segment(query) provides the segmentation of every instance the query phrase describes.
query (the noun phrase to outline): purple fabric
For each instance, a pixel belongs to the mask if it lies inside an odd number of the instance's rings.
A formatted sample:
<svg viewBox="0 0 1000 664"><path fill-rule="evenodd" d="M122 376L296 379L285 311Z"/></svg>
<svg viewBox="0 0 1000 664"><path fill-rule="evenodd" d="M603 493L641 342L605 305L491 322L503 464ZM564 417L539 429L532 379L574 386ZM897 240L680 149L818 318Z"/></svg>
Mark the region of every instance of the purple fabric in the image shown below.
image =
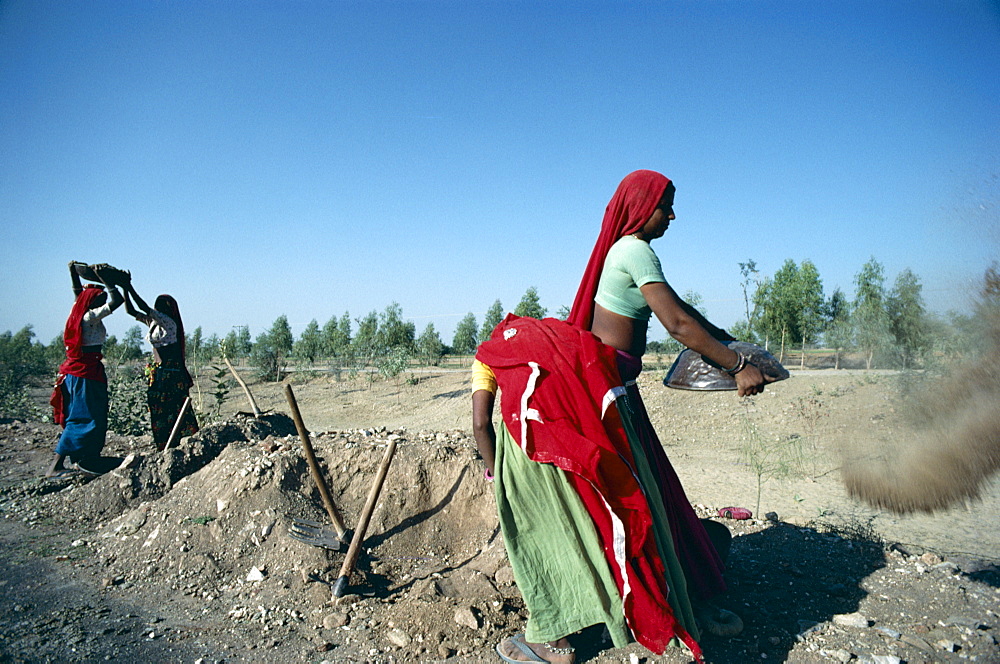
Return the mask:
<svg viewBox="0 0 1000 664"><path fill-rule="evenodd" d="M675 550L684 570L688 585L688 591L692 598L705 599L725 591L723 576L724 565L701 522L695 513L688 500L678 477L666 455L649 418L635 381L642 369L642 359L618 349L617 354L618 366L622 381L626 386L628 404L632 417L632 424L658 483L670 527Z"/></svg>

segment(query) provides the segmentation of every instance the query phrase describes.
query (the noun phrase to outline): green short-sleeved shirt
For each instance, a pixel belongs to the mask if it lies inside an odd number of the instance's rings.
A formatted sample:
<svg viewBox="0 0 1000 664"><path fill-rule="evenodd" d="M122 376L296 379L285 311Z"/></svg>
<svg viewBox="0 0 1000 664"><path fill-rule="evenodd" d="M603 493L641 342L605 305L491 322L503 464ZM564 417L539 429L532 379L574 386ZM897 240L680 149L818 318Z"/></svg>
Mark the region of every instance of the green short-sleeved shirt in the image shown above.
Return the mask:
<svg viewBox="0 0 1000 664"><path fill-rule="evenodd" d="M639 288L647 283L666 282L659 259L648 243L631 236L625 236L616 241L607 254L601 276L595 300L601 306L617 314L633 319L648 320L652 313Z"/></svg>

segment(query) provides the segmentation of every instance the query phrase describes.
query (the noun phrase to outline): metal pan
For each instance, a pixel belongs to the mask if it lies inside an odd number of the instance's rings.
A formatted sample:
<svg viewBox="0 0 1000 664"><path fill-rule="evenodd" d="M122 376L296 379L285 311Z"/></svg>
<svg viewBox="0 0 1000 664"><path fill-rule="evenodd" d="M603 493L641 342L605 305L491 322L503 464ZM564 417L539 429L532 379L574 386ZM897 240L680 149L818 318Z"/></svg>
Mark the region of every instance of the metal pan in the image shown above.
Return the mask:
<svg viewBox="0 0 1000 664"><path fill-rule="evenodd" d="M689 349L685 349L678 356L664 378L664 385L670 388L701 391L722 390L736 390L737 386L734 378L699 354ZM722 342L733 350L743 353L761 372L777 381L787 379L790 374L770 352L753 343L737 341Z"/></svg>

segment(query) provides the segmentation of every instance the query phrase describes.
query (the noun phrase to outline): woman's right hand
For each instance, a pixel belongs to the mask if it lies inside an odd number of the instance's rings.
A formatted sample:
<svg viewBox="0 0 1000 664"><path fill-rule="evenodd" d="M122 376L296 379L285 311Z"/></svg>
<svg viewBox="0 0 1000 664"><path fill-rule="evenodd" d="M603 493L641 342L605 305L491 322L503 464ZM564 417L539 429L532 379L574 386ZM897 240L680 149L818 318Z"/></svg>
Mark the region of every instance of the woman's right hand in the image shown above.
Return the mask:
<svg viewBox="0 0 1000 664"><path fill-rule="evenodd" d="M762 393L767 383L774 381L774 378L769 377L762 372L754 365L748 362L743 370L736 373L734 377L737 385L738 396L743 397Z"/></svg>

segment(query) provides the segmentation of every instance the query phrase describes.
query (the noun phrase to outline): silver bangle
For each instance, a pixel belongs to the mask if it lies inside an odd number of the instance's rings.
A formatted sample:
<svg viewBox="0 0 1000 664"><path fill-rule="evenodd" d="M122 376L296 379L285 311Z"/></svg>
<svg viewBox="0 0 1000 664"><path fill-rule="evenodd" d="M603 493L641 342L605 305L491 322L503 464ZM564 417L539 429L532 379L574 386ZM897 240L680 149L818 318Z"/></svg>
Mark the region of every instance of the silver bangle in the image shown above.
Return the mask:
<svg viewBox="0 0 1000 664"><path fill-rule="evenodd" d="M738 357L736 364L732 368L725 370L728 375L734 376L745 368L748 362L748 359L746 355L736 350Z"/></svg>

